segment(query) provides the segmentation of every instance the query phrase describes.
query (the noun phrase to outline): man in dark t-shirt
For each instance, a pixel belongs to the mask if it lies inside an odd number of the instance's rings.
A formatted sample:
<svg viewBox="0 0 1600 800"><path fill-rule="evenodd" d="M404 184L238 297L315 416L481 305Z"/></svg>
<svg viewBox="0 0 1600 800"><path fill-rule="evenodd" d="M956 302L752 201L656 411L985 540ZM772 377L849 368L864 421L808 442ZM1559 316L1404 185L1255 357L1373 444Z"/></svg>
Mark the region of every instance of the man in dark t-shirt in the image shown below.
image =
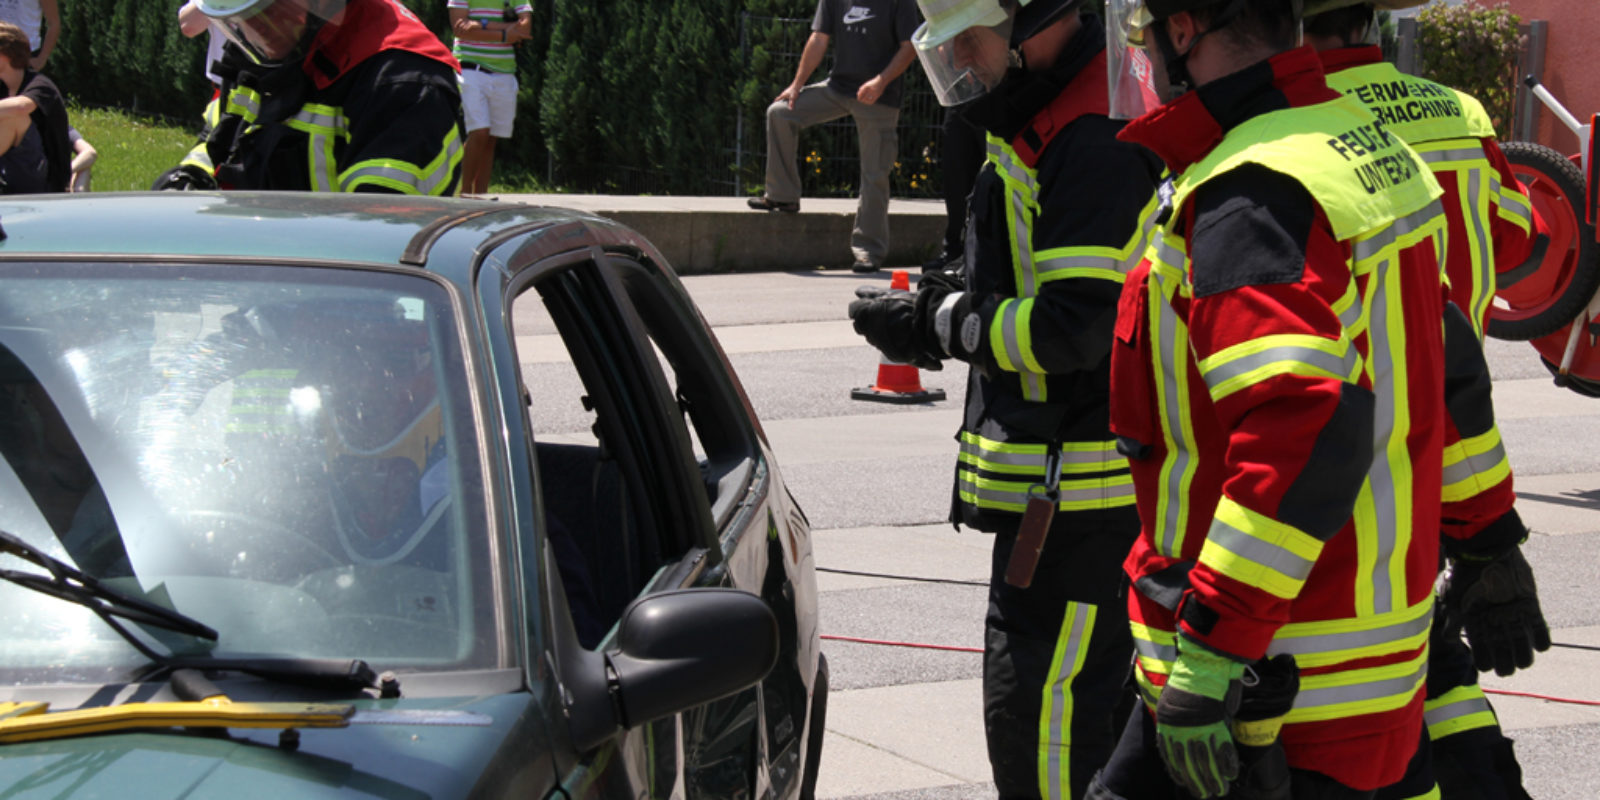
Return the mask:
<svg viewBox="0 0 1600 800"><path fill-rule="evenodd" d="M798 211L801 188L796 149L799 130L850 115L856 123L860 144L860 197L850 244L856 272L876 271L887 255L889 240L888 226L889 174L898 154L896 128L903 85L901 75L915 57L910 38L920 21L915 0L818 0L810 37L805 46L794 78L767 109L767 157L765 193L748 201L753 208L771 211ZM833 39L839 40L834 50L834 65L826 81L806 85Z"/></svg>

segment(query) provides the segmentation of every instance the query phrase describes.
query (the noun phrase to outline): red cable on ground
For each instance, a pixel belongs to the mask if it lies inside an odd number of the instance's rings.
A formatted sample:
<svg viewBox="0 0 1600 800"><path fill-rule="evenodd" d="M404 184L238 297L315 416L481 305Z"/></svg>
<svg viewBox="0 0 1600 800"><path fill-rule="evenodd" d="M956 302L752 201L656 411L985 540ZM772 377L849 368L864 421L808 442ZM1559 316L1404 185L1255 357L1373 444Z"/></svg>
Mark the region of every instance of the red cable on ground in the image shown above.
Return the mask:
<svg viewBox="0 0 1600 800"><path fill-rule="evenodd" d="M887 646L975 653L983 653L983 648L941 645L871 639L833 635L820 635L821 639Z"/></svg>
<svg viewBox="0 0 1600 800"><path fill-rule="evenodd" d="M823 634L820 639L873 645L960 652L983 653L983 648L896 641ZM1512 690L1484 688L1484 693L1535 699L1566 704L1600 707L1600 701L1565 698L1537 693Z"/></svg>
<svg viewBox="0 0 1600 800"><path fill-rule="evenodd" d="M1589 706L1600 706L1600 701L1565 698L1529 692L1510 690L1484 688L1483 691L1488 694L1504 695L1543 700L1553 702Z"/></svg>

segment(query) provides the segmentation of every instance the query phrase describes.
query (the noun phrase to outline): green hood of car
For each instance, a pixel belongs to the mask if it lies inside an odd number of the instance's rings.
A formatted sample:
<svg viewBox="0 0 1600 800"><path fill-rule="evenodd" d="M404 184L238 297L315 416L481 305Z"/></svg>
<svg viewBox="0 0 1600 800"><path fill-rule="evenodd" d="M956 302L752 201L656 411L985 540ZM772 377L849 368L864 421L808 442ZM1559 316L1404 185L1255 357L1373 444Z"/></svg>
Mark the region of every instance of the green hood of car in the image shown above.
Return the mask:
<svg viewBox="0 0 1600 800"><path fill-rule="evenodd" d="M0 797L105 798L148 797L179 798L326 798L363 797L414 800L465 797L478 782L489 762L503 746L526 742L531 760L544 732L526 730L542 724L526 693L463 700L371 701L354 703L358 711L381 712L382 722L331 729L300 729L298 747L280 747L279 730L170 730L89 735L0 746Z"/></svg>

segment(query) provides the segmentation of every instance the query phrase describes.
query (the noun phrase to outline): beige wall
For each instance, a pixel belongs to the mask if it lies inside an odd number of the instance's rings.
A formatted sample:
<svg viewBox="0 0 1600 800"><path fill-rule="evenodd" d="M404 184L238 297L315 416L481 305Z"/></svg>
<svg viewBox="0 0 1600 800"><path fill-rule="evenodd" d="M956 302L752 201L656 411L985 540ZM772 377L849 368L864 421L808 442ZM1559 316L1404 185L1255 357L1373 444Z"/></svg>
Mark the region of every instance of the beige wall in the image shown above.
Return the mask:
<svg viewBox="0 0 1600 800"><path fill-rule="evenodd" d="M1526 22L1541 19L1550 22L1543 78L1546 87L1583 122L1588 122L1591 115L1600 112L1600 80L1595 79L1600 70L1600 0L1508 0L1509 8ZM1577 152L1577 139L1540 103L1536 141L1566 153ZM1474 0L1485 5L1485 0Z"/></svg>

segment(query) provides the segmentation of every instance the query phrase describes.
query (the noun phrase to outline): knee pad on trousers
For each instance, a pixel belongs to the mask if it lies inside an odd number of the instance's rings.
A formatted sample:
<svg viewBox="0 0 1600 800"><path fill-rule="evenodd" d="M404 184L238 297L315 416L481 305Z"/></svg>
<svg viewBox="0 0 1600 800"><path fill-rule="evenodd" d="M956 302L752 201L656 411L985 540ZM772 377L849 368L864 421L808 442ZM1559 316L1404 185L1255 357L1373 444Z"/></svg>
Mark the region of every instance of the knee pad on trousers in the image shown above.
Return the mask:
<svg viewBox="0 0 1600 800"><path fill-rule="evenodd" d="M1130 800L1119 795L1107 788L1101 781L1101 775L1098 771L1090 782L1082 800Z"/></svg>

